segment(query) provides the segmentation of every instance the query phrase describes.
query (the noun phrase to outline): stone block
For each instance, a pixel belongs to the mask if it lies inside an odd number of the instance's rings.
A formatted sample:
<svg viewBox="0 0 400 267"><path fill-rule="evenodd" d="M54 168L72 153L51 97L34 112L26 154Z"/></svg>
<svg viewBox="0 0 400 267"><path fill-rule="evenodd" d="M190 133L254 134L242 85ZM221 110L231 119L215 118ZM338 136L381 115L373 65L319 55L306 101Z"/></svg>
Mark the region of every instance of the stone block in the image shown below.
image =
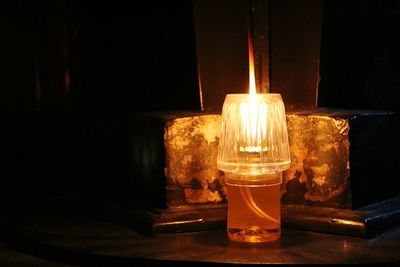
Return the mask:
<svg viewBox="0 0 400 267"><path fill-rule="evenodd" d="M292 163L290 169L285 172L282 187L282 203L347 209L353 209L399 195L399 183L395 176L396 167L400 162L396 154L399 148L398 139L398 120L394 113L320 109L312 112L304 111L287 113L288 130ZM217 169L216 162L221 119L220 114L190 113L177 113L144 114L140 119L142 123L140 128L136 122L134 149L134 160L135 177L149 186L143 187L159 194L164 194L164 198L154 194L146 194L150 197L154 196L165 203L166 207L215 203L219 204L227 202L223 180L224 174ZM155 190L156 186L164 187Z"/></svg>

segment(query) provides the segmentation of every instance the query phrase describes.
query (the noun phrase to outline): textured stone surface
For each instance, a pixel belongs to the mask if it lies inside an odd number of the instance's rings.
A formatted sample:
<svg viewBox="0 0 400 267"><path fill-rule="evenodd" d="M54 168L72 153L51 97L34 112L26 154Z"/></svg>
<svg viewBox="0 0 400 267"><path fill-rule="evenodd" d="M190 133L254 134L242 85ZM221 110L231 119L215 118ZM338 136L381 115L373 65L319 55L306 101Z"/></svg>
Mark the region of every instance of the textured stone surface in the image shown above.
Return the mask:
<svg viewBox="0 0 400 267"><path fill-rule="evenodd" d="M171 205L191 204L198 203L220 202L224 201L225 196L220 183L220 173L217 168L218 138L219 140L221 119L219 115L200 115L174 119L167 122L165 126L164 138L166 153L166 161L165 174L167 178L167 202Z"/></svg>
<svg viewBox="0 0 400 267"><path fill-rule="evenodd" d="M348 114L330 114L322 112L320 113L291 113L287 114L288 129L291 155L291 168L284 173L282 191L284 203L310 203L332 206L351 207L349 184L350 171L349 160L349 148L350 144L348 136L350 128Z"/></svg>
<svg viewBox="0 0 400 267"><path fill-rule="evenodd" d="M282 198L283 204L293 204L342 208L353 208L398 195L399 189L395 179L388 177L386 185L376 183L376 177L367 174L380 172L380 167L370 164L368 171L364 171L363 161L367 158L371 164L377 157L384 158L385 148L396 152L397 146L392 142L397 139L393 131L393 114L385 113L367 113L359 111L345 111L319 110L315 112L294 112L287 113L288 130L292 163L290 169L285 172L282 187ZM155 154L151 157L163 157L157 161L165 163L164 176L156 179L165 179L167 206L177 206L190 204L223 203L227 200L223 182L224 174L217 169L216 163L221 120L220 115L196 113L169 116L159 121L164 127L156 127L158 136L163 136L164 147L165 151ZM382 163L393 175L394 167L399 161L392 157ZM378 186L379 195L374 190L374 184ZM378 129L385 129L381 133ZM373 141L378 138L380 142Z"/></svg>

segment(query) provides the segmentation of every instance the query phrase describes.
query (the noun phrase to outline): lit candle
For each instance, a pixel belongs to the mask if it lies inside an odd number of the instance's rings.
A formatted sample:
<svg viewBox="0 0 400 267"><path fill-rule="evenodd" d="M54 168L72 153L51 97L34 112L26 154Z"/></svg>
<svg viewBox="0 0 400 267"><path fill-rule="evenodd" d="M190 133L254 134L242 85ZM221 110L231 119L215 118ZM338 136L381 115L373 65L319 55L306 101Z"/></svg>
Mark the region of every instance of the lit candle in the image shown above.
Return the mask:
<svg viewBox="0 0 400 267"><path fill-rule="evenodd" d="M217 165L225 174L225 181L228 191L228 235L230 239L237 241L259 243L278 239L281 233L280 190L280 185L282 181L282 172L290 167L290 156L286 123L285 108L280 94L257 94L255 85L254 62L251 39L249 37L249 94L228 94L225 99L222 114L222 129L219 145Z"/></svg>

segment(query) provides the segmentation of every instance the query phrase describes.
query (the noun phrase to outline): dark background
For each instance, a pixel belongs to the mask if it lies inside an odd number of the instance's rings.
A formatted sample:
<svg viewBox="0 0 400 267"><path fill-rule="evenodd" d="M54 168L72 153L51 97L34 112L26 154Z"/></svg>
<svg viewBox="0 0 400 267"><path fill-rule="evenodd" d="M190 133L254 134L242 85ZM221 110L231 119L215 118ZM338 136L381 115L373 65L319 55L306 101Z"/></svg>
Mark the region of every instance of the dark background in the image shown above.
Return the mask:
<svg viewBox="0 0 400 267"><path fill-rule="evenodd" d="M380 1L374 0L361 1L325 0L324 5L322 28L319 91L318 105L322 107L329 107L351 109L371 109L399 111L400 99L400 1L394 1L384 0Z"/></svg>
<svg viewBox="0 0 400 267"><path fill-rule="evenodd" d="M129 160L128 119L137 113L151 111L200 110L193 14L193 3L189 1L133 1L94 2L71 0L51 0L17 1L6 0L0 3L0 112L1 180L0 195L20 201L75 194L86 194L112 191L114 187L133 183ZM400 1L351 1L325 0L323 10L319 94L319 107L363 109L399 110L399 51Z"/></svg>
<svg viewBox="0 0 400 267"><path fill-rule="evenodd" d="M113 190L114 186L134 183L129 162L128 120L138 112L180 110L199 110L200 105L197 78L192 9L192 1L126 1L98 2L61 0L7 1L0 3L0 30L1 34L0 51L0 136L2 161L0 195L10 197L23 203L27 200L75 194L88 194Z"/></svg>
<svg viewBox="0 0 400 267"><path fill-rule="evenodd" d="M157 2L137 1L130 3L120 0L95 4L86 2L61 0L55 1L35 0L33 1L3 1L0 12L2 39L0 46L1 52L1 110L8 113L35 112L71 112L107 115L112 114L118 115L141 111L185 109L197 109L199 105L197 86L192 10L191 1L173 1Z"/></svg>

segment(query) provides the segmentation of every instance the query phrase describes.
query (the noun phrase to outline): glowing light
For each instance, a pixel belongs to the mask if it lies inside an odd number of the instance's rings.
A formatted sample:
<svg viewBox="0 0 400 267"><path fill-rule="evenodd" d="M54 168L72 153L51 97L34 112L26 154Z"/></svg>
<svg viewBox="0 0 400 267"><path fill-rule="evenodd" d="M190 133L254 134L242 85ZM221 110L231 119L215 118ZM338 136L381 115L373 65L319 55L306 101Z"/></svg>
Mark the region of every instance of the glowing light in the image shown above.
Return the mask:
<svg viewBox="0 0 400 267"><path fill-rule="evenodd" d="M241 105L241 111L244 134L245 134L249 143L250 147L258 147L257 151L263 151L260 143L262 138L266 136L266 118L265 113L267 112L266 105L260 102L257 95L257 90L255 80L254 53L253 43L252 36L249 30L248 36L249 70L249 95L248 102ZM255 151L255 149L250 149L251 151ZM249 149L244 149L245 152Z"/></svg>
<svg viewBox="0 0 400 267"><path fill-rule="evenodd" d="M223 120L221 137L219 141L219 150L217 163L219 169L229 173L234 173L242 175L251 175L252 179L270 179L263 176L266 174L276 173L287 169L290 164L290 158L284 105L280 94L268 93L257 94L255 78L255 74L253 41L250 34L248 35L249 67L249 94L228 94L225 99L222 112Z"/></svg>
<svg viewBox="0 0 400 267"><path fill-rule="evenodd" d="M256 94L255 72L254 67L254 53L252 36L251 35L249 30L248 37L248 42L249 60L249 94L254 97Z"/></svg>
<svg viewBox="0 0 400 267"><path fill-rule="evenodd" d="M218 169L225 172L224 178L228 191L228 234L229 238L236 241L256 243L272 241L280 237L280 199L279 188L282 181L282 172L288 169L290 164L290 158L284 106L280 94L257 94L255 76L253 44L250 32L248 36L249 64L249 94L228 94L225 99L222 111L222 118L221 135L219 140L217 164ZM261 196L269 195L274 196L267 199Z"/></svg>

